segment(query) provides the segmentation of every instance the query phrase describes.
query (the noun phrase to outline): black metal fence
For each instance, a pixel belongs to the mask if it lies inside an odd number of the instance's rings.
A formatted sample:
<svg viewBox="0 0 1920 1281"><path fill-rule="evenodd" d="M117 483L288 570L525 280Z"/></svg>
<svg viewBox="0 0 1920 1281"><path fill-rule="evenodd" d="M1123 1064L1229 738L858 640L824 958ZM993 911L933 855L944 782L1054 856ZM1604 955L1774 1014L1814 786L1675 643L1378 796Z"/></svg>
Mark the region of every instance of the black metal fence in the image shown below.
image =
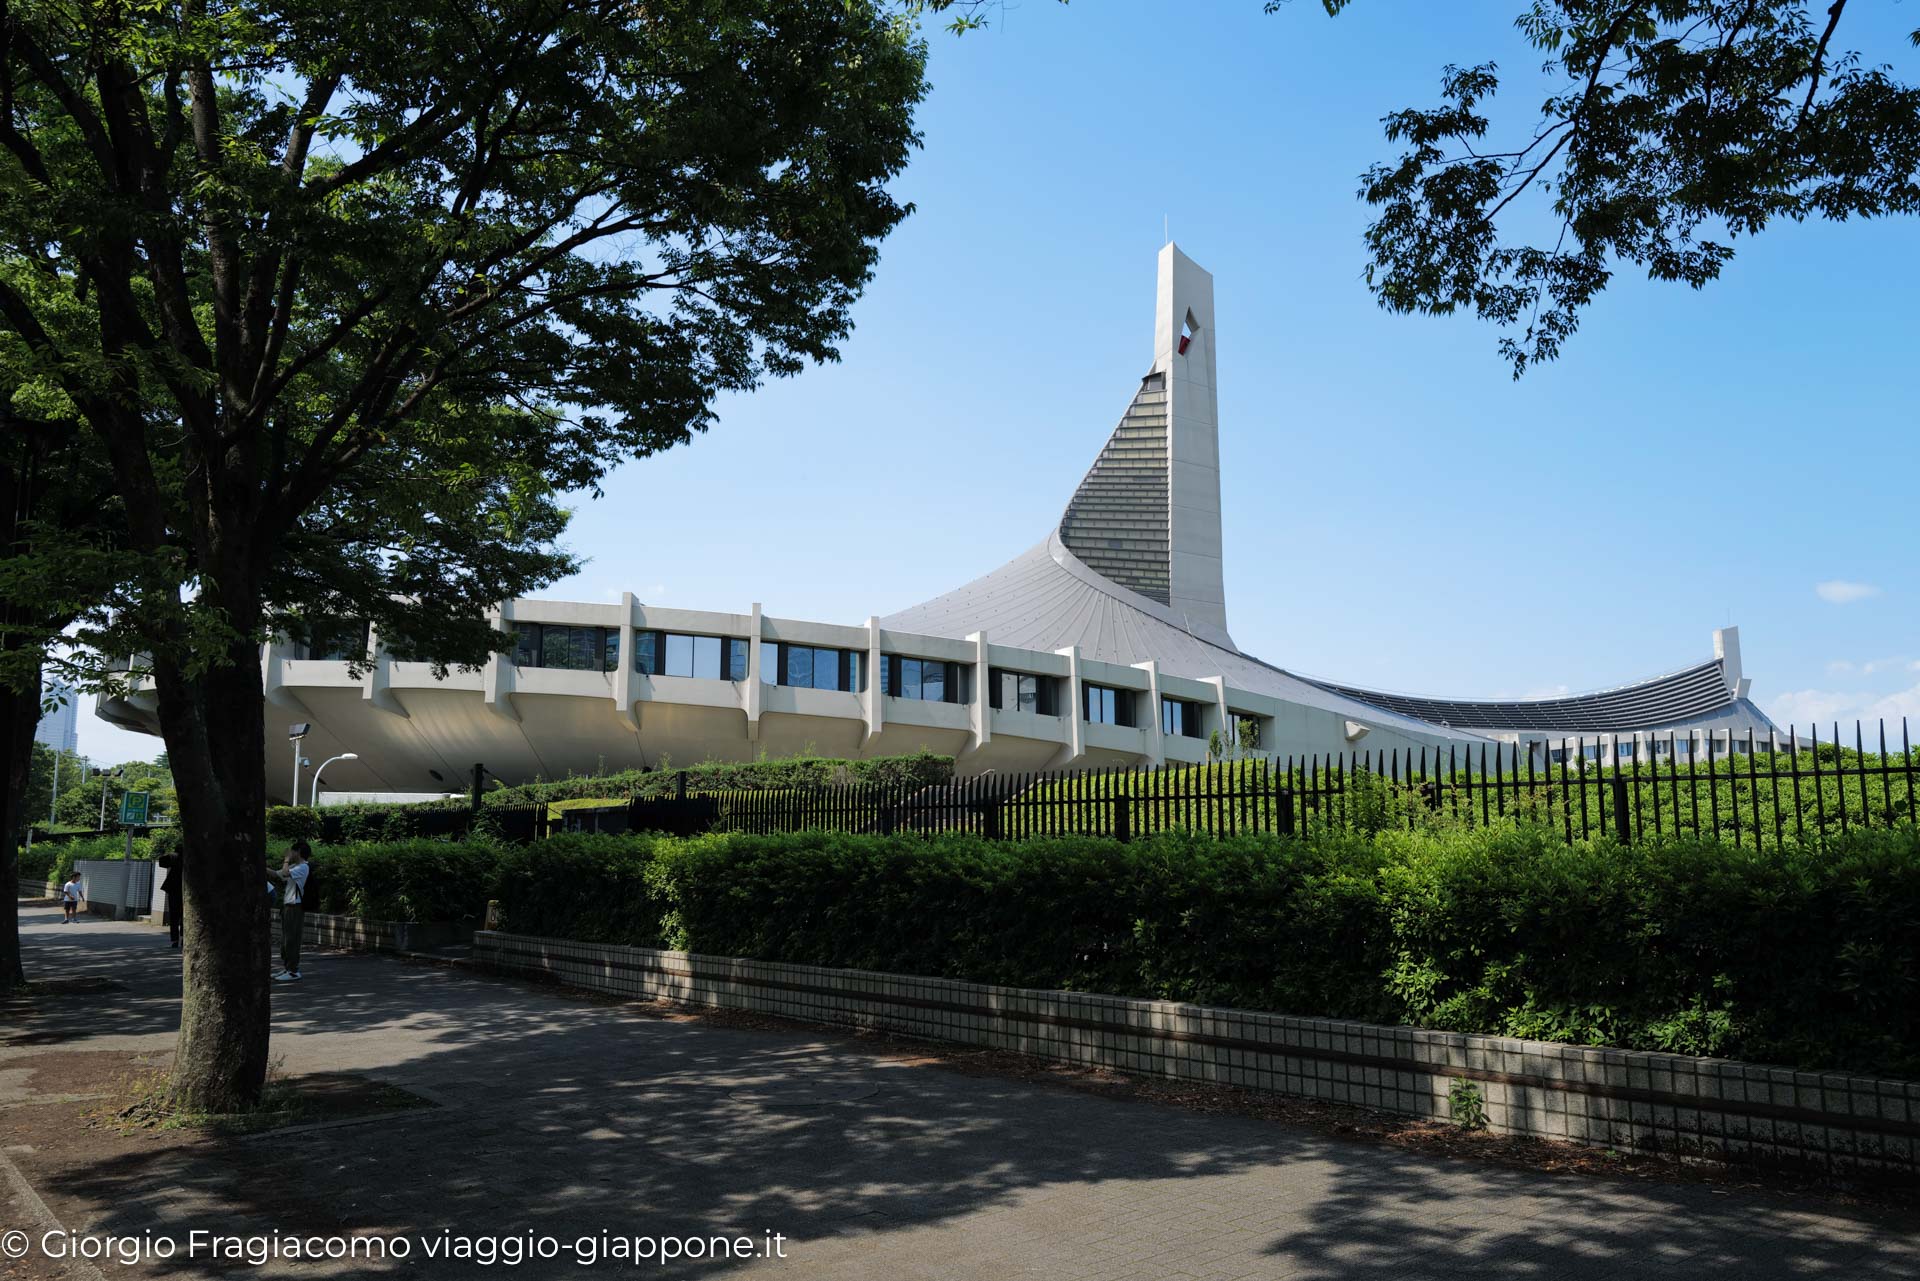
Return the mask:
<svg viewBox="0 0 1920 1281"><path fill-rule="evenodd" d="M877 833L968 833L995 840L1090 834L1126 840L1169 832L1296 835L1473 826L1517 818L1558 832L1569 841L1605 835L1627 844L1670 835L1704 835L1764 850L1847 831L1915 825L1920 762L1903 719L1894 744L1883 721L1871 735L1857 722L1849 741L1838 730L1688 741L1679 731L1657 738L1589 738L1214 761L1199 765L990 773L933 786L850 785L770 789L701 789L681 771L673 794L554 809L541 805L483 808L369 807L368 813L320 813L322 842L460 837L476 832L524 844L560 831L697 833L709 831L768 833L820 830Z"/></svg>
<svg viewBox="0 0 1920 1281"><path fill-rule="evenodd" d="M1765 850L1856 829L1913 826L1919 762L1903 719L1894 747L1882 721L1870 739L1858 722L1849 745L1838 732L1708 738L1694 752L1678 731L1658 739L1591 738L1217 761L1199 765L988 774L915 791L851 786L769 791L712 791L633 803L628 825L634 830L964 832L999 839L1098 834L1124 840L1167 832L1309 834L1319 831L1375 832L1523 820L1558 831L1569 841L1606 835L1627 844L1668 835L1699 835Z"/></svg>

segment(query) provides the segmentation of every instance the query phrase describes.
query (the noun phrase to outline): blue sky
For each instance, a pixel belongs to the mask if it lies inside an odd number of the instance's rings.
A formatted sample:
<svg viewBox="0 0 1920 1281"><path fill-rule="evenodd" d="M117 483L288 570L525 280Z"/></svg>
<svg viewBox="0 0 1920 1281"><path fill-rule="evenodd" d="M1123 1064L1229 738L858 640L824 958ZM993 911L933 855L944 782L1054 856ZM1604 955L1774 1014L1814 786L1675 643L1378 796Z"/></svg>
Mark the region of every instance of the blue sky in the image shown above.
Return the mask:
<svg viewBox="0 0 1920 1281"><path fill-rule="evenodd" d="M839 362L722 402L719 424L689 447L618 469L598 502L583 496L567 542L590 563L542 596L599 601L629 590L656 603L857 623L957 586L1041 539L1121 413L1151 354L1154 263L1165 217L1182 248L1215 274L1229 614L1241 647L1295 670L1393 689L1512 698L1606 686L1699 661L1716 626L1739 623L1756 700L1779 721L1920 712L1920 600L1912 513L1920 465L1912 299L1920 295L1920 222L1784 225L1738 247L1722 280L1699 293L1621 273L1560 360L1513 383L1495 350L1498 332L1471 319L1392 317L1364 289L1358 174L1392 153L1377 122L1388 109L1436 101L1441 66L1496 58L1511 78L1496 107L1523 128L1540 96L1537 55L1511 32L1521 2L1365 0L1334 21L1308 0L1266 17L1259 1L1023 3L977 35L933 35L924 147L897 186L917 211L888 241ZM1879 5L1846 14L1851 45L1920 78L1913 6ZM83 715L82 750L115 759L158 749Z"/></svg>

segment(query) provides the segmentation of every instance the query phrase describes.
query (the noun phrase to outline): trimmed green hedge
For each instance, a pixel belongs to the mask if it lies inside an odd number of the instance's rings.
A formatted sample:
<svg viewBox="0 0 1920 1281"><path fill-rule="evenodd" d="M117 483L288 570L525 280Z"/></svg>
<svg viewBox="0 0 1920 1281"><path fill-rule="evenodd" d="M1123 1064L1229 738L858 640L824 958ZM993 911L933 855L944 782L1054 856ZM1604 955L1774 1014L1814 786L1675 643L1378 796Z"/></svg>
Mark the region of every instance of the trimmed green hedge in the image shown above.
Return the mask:
<svg viewBox="0 0 1920 1281"><path fill-rule="evenodd" d="M1452 1030L1788 1063L1809 1068L1920 1075L1920 833L1872 832L1766 856L1710 842L1564 845L1552 832L1508 826L1482 830L1289 841L1171 837L1129 844L1079 840L992 843L958 836L928 841L824 833L675 839L581 838L503 852L500 887L509 930L785 961L1187 1001Z"/></svg>
<svg viewBox="0 0 1920 1281"><path fill-rule="evenodd" d="M488 843L419 839L395 843L324 846L315 849L312 862L315 893L308 903L310 910L357 916L368 920L452 922L483 922L487 901L493 897L501 851ZM278 867L281 850L276 850L273 865Z"/></svg>
<svg viewBox="0 0 1920 1281"><path fill-rule="evenodd" d="M1920 1076L1920 833L1875 831L1765 855L1712 842L1565 845L1554 832L1509 825L1483 829L1288 840L1168 837L1128 844L1075 838L997 843L966 837L717 834L691 839L569 835L526 846L424 841L318 850L321 908L387 919L479 919L488 896L500 899L513 932L793 962L1198 1002L1296 1014L1791 1064L1805 1068Z"/></svg>

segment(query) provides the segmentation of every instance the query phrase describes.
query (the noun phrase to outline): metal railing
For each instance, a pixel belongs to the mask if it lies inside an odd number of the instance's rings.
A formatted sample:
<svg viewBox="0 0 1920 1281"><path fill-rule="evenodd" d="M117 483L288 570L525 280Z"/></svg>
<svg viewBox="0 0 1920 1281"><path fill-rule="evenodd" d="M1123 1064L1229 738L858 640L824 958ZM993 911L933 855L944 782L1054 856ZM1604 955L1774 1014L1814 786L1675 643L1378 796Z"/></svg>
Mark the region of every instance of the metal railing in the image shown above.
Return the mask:
<svg viewBox="0 0 1920 1281"><path fill-rule="evenodd" d="M1893 747L1883 721L1870 739L1858 722L1849 746L1839 732L1709 738L1696 754L1678 730L1660 739L1581 738L1461 747L1232 759L1203 764L989 774L913 790L862 786L684 793L679 805L699 802L712 829L761 833L819 830L974 834L996 840L1086 834L1128 839L1175 831L1288 835L1483 825L1511 819L1548 827L1570 842L1604 835L1622 843L1693 834L1766 850L1850 830L1914 825L1919 763L1904 719ZM677 813L673 798L636 803L631 828L649 826L637 807L648 804L661 819Z"/></svg>

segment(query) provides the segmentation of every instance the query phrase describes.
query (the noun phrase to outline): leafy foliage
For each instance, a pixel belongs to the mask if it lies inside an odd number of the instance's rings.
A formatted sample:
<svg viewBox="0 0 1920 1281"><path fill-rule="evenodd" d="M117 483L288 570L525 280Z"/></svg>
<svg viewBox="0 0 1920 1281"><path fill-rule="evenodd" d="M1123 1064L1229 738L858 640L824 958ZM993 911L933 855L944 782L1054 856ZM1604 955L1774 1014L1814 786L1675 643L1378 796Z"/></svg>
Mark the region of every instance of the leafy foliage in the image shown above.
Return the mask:
<svg viewBox="0 0 1920 1281"><path fill-rule="evenodd" d="M496 6L421 0L397 19L389 5L299 1L120 5L12 0L0 12L0 377L28 377L48 419L81 427L81 459L111 480L115 579L86 605L76 636L95 657L90 682L117 685L106 656L138 654L150 665L186 832L187 962L175 1080L194 1108L226 1112L256 1100L268 1065L269 989L256 964L266 928L247 885L264 836L259 644L274 632L307 638L330 618L368 618L396 656L476 666L505 641L486 611L568 572L561 495L594 487L612 465L680 444L711 423L713 398L835 356L884 237L908 212L886 189L917 143L912 113L924 91L922 48L898 13L873 1L697 0ZM60 586L50 565L0 589L8 598Z"/></svg>
<svg viewBox="0 0 1920 1281"><path fill-rule="evenodd" d="M551 810L586 802L615 804L632 797L672 796L683 772L689 792L778 790L856 783L906 790L942 784L952 779L953 758L925 752L908 755L859 759L796 757L745 762L711 762L679 771L668 769L578 776L496 788L482 794L481 830L486 829L488 812L539 806ZM466 835L465 826L448 824L448 816L468 814L471 802L464 797L411 803L364 803L326 807L276 806L267 811L266 828L269 839L318 841L328 832L347 842L399 840L436 835L446 837Z"/></svg>
<svg viewBox="0 0 1920 1281"><path fill-rule="evenodd" d="M311 905L314 910L388 921L478 922L483 919L488 899L492 896L500 853L489 844L416 840L393 843L332 846L316 851L313 866L318 894Z"/></svg>
<svg viewBox="0 0 1920 1281"><path fill-rule="evenodd" d="M1488 104L1502 83L1494 62L1444 69L1441 106L1395 110L1385 117L1386 137L1407 147L1396 162L1373 165L1362 178L1361 196L1378 211L1366 234L1368 285L1383 308L1445 315L1463 309L1520 332L1500 342L1517 378L1530 364L1554 358L1621 262L1644 268L1652 279L1704 287L1730 262L1737 237L1758 234L1775 221L1909 215L1920 207L1920 89L1836 42L1848 0L1816 6L1801 0L1534 0L1515 22L1556 81L1529 136L1491 144ZM1502 220L1533 224L1544 213L1548 234L1537 241L1513 239ZM1350 0L1324 0L1329 14L1345 9Z"/></svg>
<svg viewBox="0 0 1920 1281"><path fill-rule="evenodd" d="M27 816L37 825L44 825L51 810L62 828L98 829L104 817L106 831L119 831L120 797L127 791L144 791L150 795L149 818L157 822L170 821L177 809L171 775L164 761L124 763L97 778L76 753L60 753L58 806L53 803L54 749L36 742L27 789Z"/></svg>
<svg viewBox="0 0 1920 1281"><path fill-rule="evenodd" d="M610 796L667 796L676 793L680 773L686 774L688 791L759 790L829 786L853 783L900 788L913 788L943 784L952 778L953 758L928 752L898 756L857 759L799 756L741 762L708 762L678 770L671 768L574 777L499 788L483 794L483 804L508 806Z"/></svg>
<svg viewBox="0 0 1920 1281"><path fill-rule="evenodd" d="M1127 844L1084 838L1000 843L947 835L930 841L825 833L661 839L575 836L501 851L499 889L511 931L794 962L1179 1000L1445 1029L1904 1075L1920 1074L1920 833L1860 832L1764 855L1709 841L1566 845L1551 832L1507 823L1484 829L1289 840L1168 837Z"/></svg>

